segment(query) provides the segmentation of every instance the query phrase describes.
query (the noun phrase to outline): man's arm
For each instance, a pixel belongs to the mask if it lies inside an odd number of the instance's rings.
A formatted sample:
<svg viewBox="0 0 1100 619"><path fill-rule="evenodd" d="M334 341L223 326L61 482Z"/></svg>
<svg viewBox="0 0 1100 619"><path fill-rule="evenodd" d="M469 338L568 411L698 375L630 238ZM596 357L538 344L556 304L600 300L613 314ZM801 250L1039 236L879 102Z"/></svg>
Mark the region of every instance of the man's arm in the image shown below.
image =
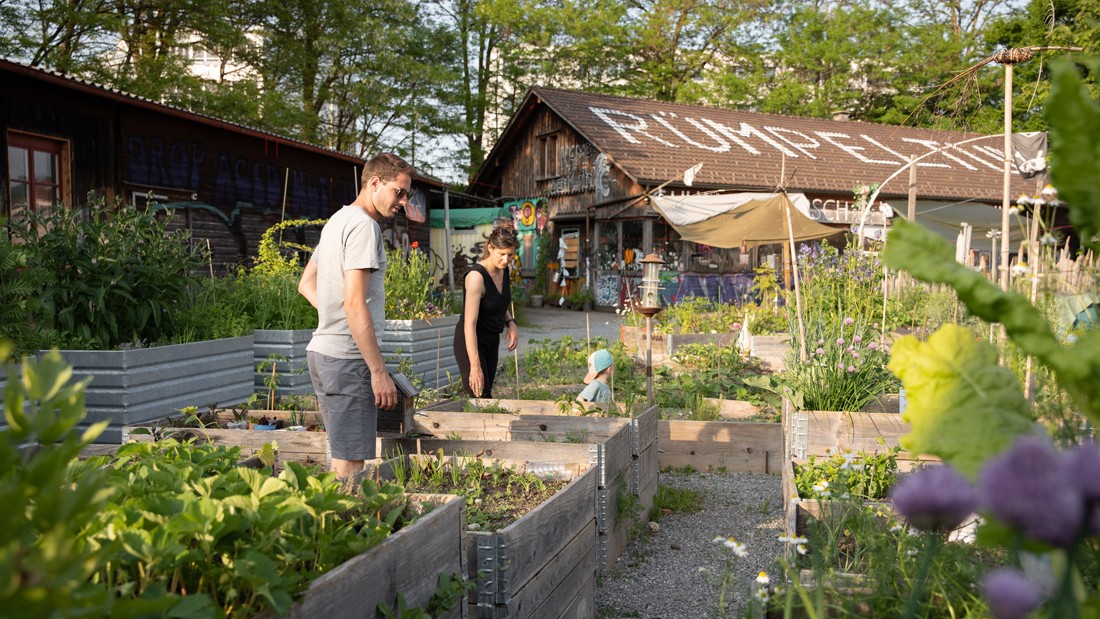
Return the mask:
<svg viewBox="0 0 1100 619"><path fill-rule="evenodd" d="M367 269L353 269L344 272L345 294L343 307L351 334L371 373L371 381L377 406L384 409L392 408L396 403L396 388L385 367L385 363L381 353L375 329L366 305L366 296L372 271Z"/></svg>
<svg viewBox="0 0 1100 619"><path fill-rule="evenodd" d="M316 261L312 259L308 261L298 284L298 292L307 299L315 309L318 307L317 285L317 266Z"/></svg>

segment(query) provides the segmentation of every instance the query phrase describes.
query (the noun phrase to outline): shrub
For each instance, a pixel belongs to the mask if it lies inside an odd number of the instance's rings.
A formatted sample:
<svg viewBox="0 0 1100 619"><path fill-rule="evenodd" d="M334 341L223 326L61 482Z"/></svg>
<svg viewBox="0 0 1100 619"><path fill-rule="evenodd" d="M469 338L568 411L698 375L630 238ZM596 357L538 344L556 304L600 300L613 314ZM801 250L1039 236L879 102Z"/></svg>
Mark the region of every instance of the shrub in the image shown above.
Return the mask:
<svg viewBox="0 0 1100 619"><path fill-rule="evenodd" d="M202 264L202 255L190 248L188 231L167 231L167 220L119 201L110 208L102 198L90 196L85 210L56 207L37 211L23 210L10 221L12 243L28 248L24 259L42 268L33 275L38 286L29 292L40 298L40 305L24 303L29 324L55 333L51 345L62 348L111 349L127 344L145 344L163 340L175 333L177 315Z"/></svg>

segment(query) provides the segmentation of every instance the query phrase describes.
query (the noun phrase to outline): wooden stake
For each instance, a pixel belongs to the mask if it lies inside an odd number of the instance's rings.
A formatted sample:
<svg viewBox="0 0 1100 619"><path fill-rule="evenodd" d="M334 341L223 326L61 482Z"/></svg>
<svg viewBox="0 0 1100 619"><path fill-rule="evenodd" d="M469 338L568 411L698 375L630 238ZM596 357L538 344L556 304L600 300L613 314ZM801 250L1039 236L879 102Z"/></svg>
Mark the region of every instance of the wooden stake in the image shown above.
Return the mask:
<svg viewBox="0 0 1100 619"><path fill-rule="evenodd" d="M587 350L588 356L591 356L591 341L590 318L590 312L586 312L586 328Z"/></svg>
<svg viewBox="0 0 1100 619"><path fill-rule="evenodd" d="M520 378L518 356L518 326L517 328L517 344L513 352L514 356L516 379L516 398L520 400ZM510 304L513 321L515 318L514 301L511 301Z"/></svg>

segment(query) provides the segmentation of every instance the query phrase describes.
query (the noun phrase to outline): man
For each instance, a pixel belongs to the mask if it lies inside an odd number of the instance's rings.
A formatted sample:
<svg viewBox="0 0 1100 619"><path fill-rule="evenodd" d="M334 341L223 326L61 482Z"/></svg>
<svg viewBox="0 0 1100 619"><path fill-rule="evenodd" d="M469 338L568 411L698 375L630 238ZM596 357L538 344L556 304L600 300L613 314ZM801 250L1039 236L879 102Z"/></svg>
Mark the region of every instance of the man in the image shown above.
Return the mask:
<svg viewBox="0 0 1100 619"><path fill-rule="evenodd" d="M366 162L362 176L362 188L355 200L332 216L322 230L319 242L301 277L298 290L318 311L318 326L307 348L307 362L326 428L331 452L331 470L342 477L363 469L365 461L375 457L378 408L389 409L396 404L397 390L385 367L378 340L385 323L385 301L384 280L386 257L379 221L393 217L402 205L407 204L414 168L397 155L383 153Z"/></svg>

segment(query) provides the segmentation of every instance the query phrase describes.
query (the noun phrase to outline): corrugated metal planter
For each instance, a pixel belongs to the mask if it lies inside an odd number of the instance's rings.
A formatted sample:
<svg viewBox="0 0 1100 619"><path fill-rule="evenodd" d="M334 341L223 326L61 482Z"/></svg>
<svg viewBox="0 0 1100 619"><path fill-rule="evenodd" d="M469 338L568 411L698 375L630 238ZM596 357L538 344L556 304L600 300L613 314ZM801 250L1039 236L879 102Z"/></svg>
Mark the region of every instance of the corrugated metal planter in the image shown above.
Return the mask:
<svg viewBox="0 0 1100 619"><path fill-rule="evenodd" d="M385 330L380 339L381 351L391 371L396 370L396 364L402 360L408 359L411 366L410 372L417 375L423 382L426 387L435 388L444 385L448 385L450 381L458 382L460 374L453 350L454 331L459 319L459 315L452 315L429 320L387 320Z"/></svg>
<svg viewBox="0 0 1100 619"><path fill-rule="evenodd" d="M255 388L256 393L267 395L266 381L272 376L270 369L262 373L259 368L273 356L276 357L275 373L278 381L276 396L289 396L312 395L314 392L309 373L306 356L306 348L312 337L314 329L282 330L270 329L258 329L253 332L254 340Z"/></svg>
<svg viewBox="0 0 1100 619"><path fill-rule="evenodd" d="M60 350L65 361L73 366L73 380L93 377L86 391L87 416L84 425L109 419L110 425L97 441L103 443L117 443L121 441L122 426L140 424L173 414L176 410L188 406L223 406L245 401L254 392L253 335L140 349L108 351Z"/></svg>

